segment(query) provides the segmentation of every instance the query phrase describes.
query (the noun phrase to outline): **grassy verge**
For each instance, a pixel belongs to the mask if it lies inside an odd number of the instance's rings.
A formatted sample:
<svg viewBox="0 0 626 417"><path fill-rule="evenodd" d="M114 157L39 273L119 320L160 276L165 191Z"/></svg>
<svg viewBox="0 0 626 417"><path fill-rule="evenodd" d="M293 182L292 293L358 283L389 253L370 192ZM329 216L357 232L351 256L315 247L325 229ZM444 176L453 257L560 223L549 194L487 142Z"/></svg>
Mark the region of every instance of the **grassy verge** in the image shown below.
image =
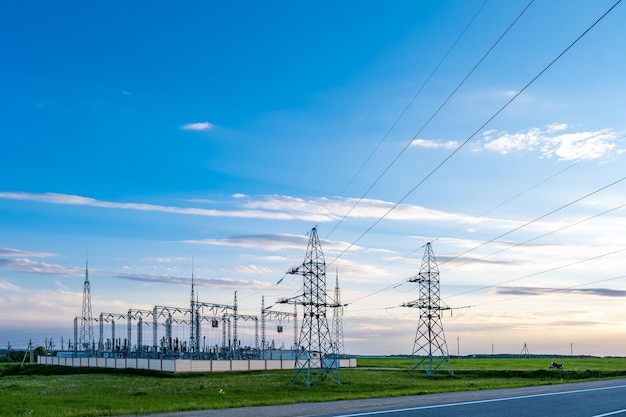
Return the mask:
<svg viewBox="0 0 626 417"><path fill-rule="evenodd" d="M239 373L183 374L175 375L167 373L86 368L51 367L35 365L26 368L0 366L0 416L52 416L59 417L98 416L250 406L411 395L444 392L550 384L626 376L626 359L620 358L608 361L603 358L587 358L565 362L566 370L548 370L545 359L454 359L455 377L443 372L429 378L422 372L407 373L408 358L371 359L359 359L359 365L368 369L346 369L341 371L341 386L329 381L314 384L310 387L290 383L291 371L264 371Z"/></svg>

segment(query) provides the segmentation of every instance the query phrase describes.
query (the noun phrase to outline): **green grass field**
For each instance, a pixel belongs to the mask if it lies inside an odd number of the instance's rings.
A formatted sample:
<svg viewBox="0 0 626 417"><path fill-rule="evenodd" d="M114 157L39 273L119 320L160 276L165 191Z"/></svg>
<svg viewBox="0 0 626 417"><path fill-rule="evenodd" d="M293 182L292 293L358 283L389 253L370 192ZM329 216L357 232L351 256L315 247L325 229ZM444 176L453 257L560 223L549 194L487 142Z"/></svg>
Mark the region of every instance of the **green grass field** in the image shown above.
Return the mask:
<svg viewBox="0 0 626 417"><path fill-rule="evenodd" d="M32 365L24 367L0 365L0 416L72 417L117 415L293 403L413 395L443 392L553 384L607 378L626 377L626 358L558 358L565 366L564 370L548 369L551 359L539 358L452 358L455 377L441 371L431 378L423 372L408 373L409 358L358 358L359 369L341 369L341 386L329 380L308 387L290 382L291 371L265 371L238 373L179 374L101 369L72 368Z"/></svg>

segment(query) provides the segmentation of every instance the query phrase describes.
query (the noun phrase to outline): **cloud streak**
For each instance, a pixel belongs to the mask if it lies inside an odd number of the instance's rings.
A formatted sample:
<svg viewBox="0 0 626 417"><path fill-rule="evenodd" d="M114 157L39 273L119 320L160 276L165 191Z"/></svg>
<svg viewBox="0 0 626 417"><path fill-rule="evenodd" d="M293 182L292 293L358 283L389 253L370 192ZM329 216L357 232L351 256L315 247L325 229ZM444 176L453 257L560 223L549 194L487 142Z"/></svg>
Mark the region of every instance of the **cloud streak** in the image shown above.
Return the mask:
<svg viewBox="0 0 626 417"><path fill-rule="evenodd" d="M196 286L217 289L238 289L242 288L251 289L267 289L270 284L254 280L246 280L226 278L222 278L206 279L195 277L194 280ZM191 277L186 277L167 275L143 274L111 273L110 277L126 280L149 283L156 284L169 284L191 286Z"/></svg>
<svg viewBox="0 0 626 417"><path fill-rule="evenodd" d="M548 294L573 295L588 295L604 297L626 297L626 290L618 290L606 288L578 288L570 289L539 287L497 287L494 292L498 295L532 296Z"/></svg>
<svg viewBox="0 0 626 417"><path fill-rule="evenodd" d="M105 201L83 196L53 193L0 192L0 199L6 199L54 204L152 212L199 216L277 220L298 220L316 223L338 221L353 207L348 217L359 219L376 219L385 215L388 220L413 221L441 221L473 224L484 223L512 227L512 222L497 219L483 218L428 209L424 207L411 205L399 205L389 214L395 203L373 199L329 198L304 199L287 196L272 195L255 198L239 196L234 197L233 203L238 208L234 210L221 210L205 208L172 206L144 203Z"/></svg>
<svg viewBox="0 0 626 417"><path fill-rule="evenodd" d="M308 236L301 235L279 234L260 234L256 235L235 236L228 238L215 239L187 240L183 241L184 243L199 244L218 246L224 246L254 248L260 248L271 251L278 251L288 249L293 249L300 250L307 247L309 240ZM326 253L337 251L342 251L350 247L348 242L323 240L322 244ZM351 250L363 250L363 248L355 245L352 245Z"/></svg>
<svg viewBox="0 0 626 417"><path fill-rule="evenodd" d="M611 129L566 133L568 124L551 124L541 128L533 128L526 131L521 131L514 133L493 130L485 131L482 138L479 142L480 149L505 154L528 152L538 152L541 158L556 158L560 160L595 160L609 155L616 147L617 133Z"/></svg>
<svg viewBox="0 0 626 417"><path fill-rule="evenodd" d="M16 257L25 258L29 257L38 258L46 258L53 257L56 255L52 253L43 252L39 252L25 251L16 249L8 248L0 248L0 257Z"/></svg>
<svg viewBox="0 0 626 417"><path fill-rule="evenodd" d="M200 131L210 130L213 126L214 125L208 122L199 122L197 123L191 123L183 125L182 128L183 130Z"/></svg>
<svg viewBox="0 0 626 417"><path fill-rule="evenodd" d="M437 149L454 149L459 146L459 142L455 141L451 141L441 142L432 140L422 139L415 139L411 142L411 146L422 147L420 148Z"/></svg>
<svg viewBox="0 0 626 417"><path fill-rule="evenodd" d="M35 261L25 258L0 258L0 268L4 268L22 272L26 272L74 277L82 276L85 272L80 268L69 268L61 265Z"/></svg>

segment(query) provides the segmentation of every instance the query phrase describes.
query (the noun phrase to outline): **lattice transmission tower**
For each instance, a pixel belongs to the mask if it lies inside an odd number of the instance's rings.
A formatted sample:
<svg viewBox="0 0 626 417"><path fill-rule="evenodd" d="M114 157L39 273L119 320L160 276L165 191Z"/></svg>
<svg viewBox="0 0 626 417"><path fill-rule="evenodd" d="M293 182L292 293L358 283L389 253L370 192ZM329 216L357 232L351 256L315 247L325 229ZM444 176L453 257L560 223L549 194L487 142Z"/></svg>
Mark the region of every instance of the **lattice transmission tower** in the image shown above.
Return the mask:
<svg viewBox="0 0 626 417"><path fill-rule="evenodd" d="M439 272L432 248L430 243L427 243L419 273L408 279L408 282L415 282L419 284L419 300L402 304L403 307L419 308L419 321L416 333L409 372L419 368L423 369L430 376L434 374L438 368L446 369L452 376L454 374L451 364L444 332L441 320L441 312L450 308L446 306L441 306Z"/></svg>
<svg viewBox="0 0 626 417"><path fill-rule="evenodd" d="M345 354L344 338L343 325L343 319L344 307L341 303L341 299L338 276L338 271L336 271L336 281L334 295L333 319L332 324L333 332L336 348L336 353L341 356L341 355Z"/></svg>
<svg viewBox="0 0 626 417"><path fill-rule="evenodd" d="M295 303L303 306L304 312L291 381L295 382L301 379L308 387L314 380L323 381L328 377L340 385L339 368L339 358L328 321L327 308L333 308L337 305L328 296L326 290L326 265L316 228L312 228L307 249L303 264L290 270L288 274L298 274L303 276L303 294L291 299L285 299L278 301L284 303Z"/></svg>
<svg viewBox="0 0 626 417"><path fill-rule="evenodd" d="M92 350L94 346L94 336L92 307L90 285L88 273L88 261L86 261L85 278L83 289L82 308L80 333L79 346L84 350Z"/></svg>

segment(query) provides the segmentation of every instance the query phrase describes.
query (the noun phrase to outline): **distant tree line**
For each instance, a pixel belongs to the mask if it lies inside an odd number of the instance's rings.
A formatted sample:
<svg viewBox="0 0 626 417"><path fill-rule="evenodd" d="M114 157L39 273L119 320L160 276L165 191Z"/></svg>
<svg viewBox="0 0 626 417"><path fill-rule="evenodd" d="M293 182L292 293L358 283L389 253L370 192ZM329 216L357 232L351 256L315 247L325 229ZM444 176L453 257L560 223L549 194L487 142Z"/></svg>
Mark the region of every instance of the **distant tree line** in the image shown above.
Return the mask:
<svg viewBox="0 0 626 417"><path fill-rule="evenodd" d="M0 363L15 362L22 362L26 355L26 362L30 362L30 353L26 350L12 350L8 351L5 349L1 355L0 353ZM33 360L36 361L37 356L44 356L48 354L44 346L39 346L33 349Z"/></svg>

